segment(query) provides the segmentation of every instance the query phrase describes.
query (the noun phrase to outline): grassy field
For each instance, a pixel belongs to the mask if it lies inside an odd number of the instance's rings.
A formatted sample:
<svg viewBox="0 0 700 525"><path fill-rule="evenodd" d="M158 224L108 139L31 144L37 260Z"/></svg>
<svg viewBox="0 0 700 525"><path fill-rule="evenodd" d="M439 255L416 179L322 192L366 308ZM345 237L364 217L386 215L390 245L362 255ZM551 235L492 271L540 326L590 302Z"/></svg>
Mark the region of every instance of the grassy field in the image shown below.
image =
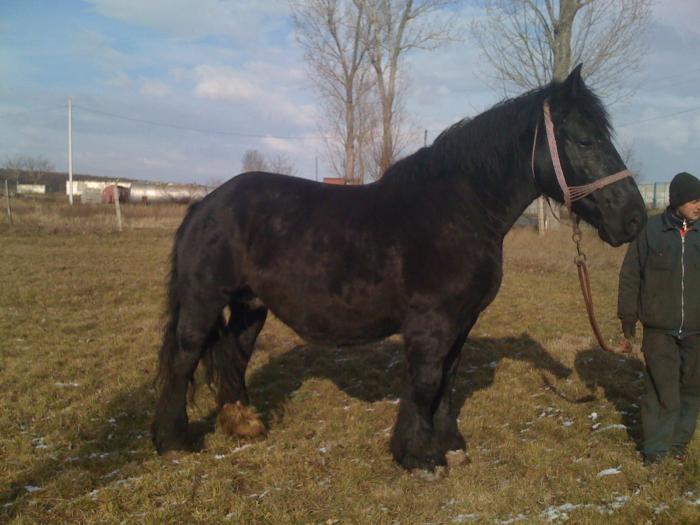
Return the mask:
<svg viewBox="0 0 700 525"><path fill-rule="evenodd" d="M210 428L205 418L214 404L207 387L200 388L190 412L191 425L203 435L202 450L168 462L154 454L148 431L154 403L153 379L161 329L165 279L172 234L185 207L124 207L125 232L115 233L112 207L69 207L47 200L15 201L15 225L11 229L5 216L0 224L0 521L15 523L198 523L333 524L572 523L700 523L700 443L695 439L687 464L668 461L652 469L643 467L637 455L642 365L638 355L622 357L597 350L591 337L572 262L573 248L568 231L554 232L543 239L530 231L516 230L506 238L504 280L500 295L479 320L464 350L457 387L461 408L459 427L467 439L470 463L452 469L444 480L429 482L394 465L387 447L405 366L399 337L354 349L310 347L274 318L267 322L249 370L250 395L270 430L266 439L252 442L233 441ZM624 250L605 246L590 232L584 232L597 312L604 334L616 339L619 329L615 316L617 273Z"/></svg>

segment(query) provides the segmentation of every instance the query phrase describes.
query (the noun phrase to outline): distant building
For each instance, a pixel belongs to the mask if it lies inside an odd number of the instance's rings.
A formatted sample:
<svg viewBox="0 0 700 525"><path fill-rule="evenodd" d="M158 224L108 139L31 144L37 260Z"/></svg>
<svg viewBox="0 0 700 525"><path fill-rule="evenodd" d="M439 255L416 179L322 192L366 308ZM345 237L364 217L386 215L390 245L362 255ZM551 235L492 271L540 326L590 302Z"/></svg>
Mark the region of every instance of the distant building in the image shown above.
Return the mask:
<svg viewBox="0 0 700 525"><path fill-rule="evenodd" d="M638 186L640 192L643 198L647 208L654 209L662 209L667 207L669 203L669 194L668 189L669 185L668 181L663 183L639 183Z"/></svg>
<svg viewBox="0 0 700 525"><path fill-rule="evenodd" d="M107 187L113 185L115 181L103 180L82 180L76 181L75 179L72 183L73 187L73 196L81 196L86 189L97 190L101 192ZM122 182L120 181L118 186L123 187L130 188L132 183L130 182ZM66 182L66 195L70 194L70 187L69 182Z"/></svg>
<svg viewBox="0 0 700 525"><path fill-rule="evenodd" d="M340 177L324 177L323 179L323 183L327 184L340 185L345 185L348 183L347 182L344 178Z"/></svg>
<svg viewBox="0 0 700 525"><path fill-rule="evenodd" d="M129 202L149 204L152 203L165 203L169 202L182 203L188 203L193 201L200 200L215 188L200 185L190 184L163 184L133 183L130 188L129 197Z"/></svg>
<svg viewBox="0 0 700 525"><path fill-rule="evenodd" d="M17 184L16 189L17 194L46 194L47 190L46 185L40 184Z"/></svg>

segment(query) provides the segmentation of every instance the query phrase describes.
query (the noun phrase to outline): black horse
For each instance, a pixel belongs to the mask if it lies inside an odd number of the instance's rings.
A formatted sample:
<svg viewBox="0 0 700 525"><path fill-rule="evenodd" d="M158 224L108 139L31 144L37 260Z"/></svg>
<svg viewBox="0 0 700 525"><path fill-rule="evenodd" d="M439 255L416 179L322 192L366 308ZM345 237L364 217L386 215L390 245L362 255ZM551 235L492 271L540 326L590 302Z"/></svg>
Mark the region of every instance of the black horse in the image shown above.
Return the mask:
<svg viewBox="0 0 700 525"><path fill-rule="evenodd" d="M364 343L398 333L403 335L409 371L390 445L395 460L406 468L430 469L446 463L446 452L467 447L457 426L452 393L461 350L478 316L496 296L502 278L502 240L522 212L541 192L559 201L565 201L563 187L589 184L625 167L610 138L610 126L602 103L582 82L579 65L568 78L501 103L470 120L463 120L444 131L432 144L393 164L378 182L362 186L333 186L276 174L256 172L238 175L189 209L175 236L168 302L169 318L159 356L159 396L152 431L158 452L187 448L186 391L199 360L203 357L213 375L222 426L235 434L237 413L226 408L244 409L248 402L244 376L257 337L265 321L268 309L308 341L341 346ZM615 247L634 238L646 222L644 203L632 179L624 178L573 203L573 212L594 226L603 240ZM565 180L560 187L553 165L555 156L545 140L543 107L550 108Z"/></svg>

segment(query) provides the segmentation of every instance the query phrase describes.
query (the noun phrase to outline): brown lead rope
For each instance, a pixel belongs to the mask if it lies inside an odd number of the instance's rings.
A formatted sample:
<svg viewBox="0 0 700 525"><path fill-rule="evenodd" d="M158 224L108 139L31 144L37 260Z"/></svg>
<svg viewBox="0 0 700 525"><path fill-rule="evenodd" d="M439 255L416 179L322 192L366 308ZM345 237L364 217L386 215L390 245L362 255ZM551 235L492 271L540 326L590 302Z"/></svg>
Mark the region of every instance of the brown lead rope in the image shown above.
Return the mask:
<svg viewBox="0 0 700 525"><path fill-rule="evenodd" d="M613 353L618 353L606 343L601 333L594 314L592 294L588 270L586 264L586 257L581 248L582 233L579 226L579 218L574 215L573 226L573 231L572 240L576 243L577 254L574 259L577 268L580 285L590 324L598 343L603 350ZM631 349L629 346L622 346L619 352L626 353L630 353Z"/></svg>

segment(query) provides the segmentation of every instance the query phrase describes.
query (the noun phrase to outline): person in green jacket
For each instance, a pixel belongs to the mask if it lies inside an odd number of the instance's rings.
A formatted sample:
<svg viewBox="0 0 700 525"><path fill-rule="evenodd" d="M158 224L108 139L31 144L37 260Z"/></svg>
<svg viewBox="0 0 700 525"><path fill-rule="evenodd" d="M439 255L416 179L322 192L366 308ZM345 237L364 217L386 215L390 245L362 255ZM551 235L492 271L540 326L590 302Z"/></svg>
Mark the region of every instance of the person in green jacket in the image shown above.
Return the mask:
<svg viewBox="0 0 700 525"><path fill-rule="evenodd" d="M641 321L643 328L642 350L646 364L645 389L641 405L641 414L643 435L642 452L646 464L657 463L669 454L683 461L687 454L687 447L693 436L700 407L700 230L700 180L689 173L681 172L673 178L669 187L670 206L661 214L649 218L645 228L629 246L619 276L618 314L627 346L631 347L637 321Z"/></svg>

